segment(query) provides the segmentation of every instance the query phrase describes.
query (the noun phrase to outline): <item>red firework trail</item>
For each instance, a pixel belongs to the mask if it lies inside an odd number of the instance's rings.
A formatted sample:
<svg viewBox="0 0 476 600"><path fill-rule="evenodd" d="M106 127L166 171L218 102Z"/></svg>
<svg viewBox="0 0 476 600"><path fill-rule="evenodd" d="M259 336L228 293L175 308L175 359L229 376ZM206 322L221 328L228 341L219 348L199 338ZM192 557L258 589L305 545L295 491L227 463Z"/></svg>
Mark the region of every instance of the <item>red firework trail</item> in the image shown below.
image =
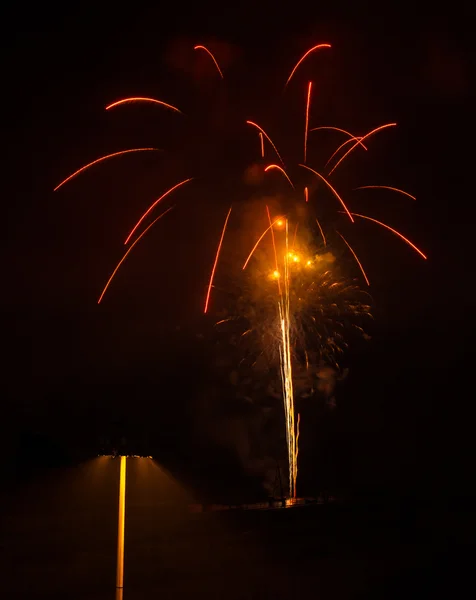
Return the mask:
<svg viewBox="0 0 476 600"><path fill-rule="evenodd" d="M342 149L341 148L350 143L353 141L358 141L362 138L356 138L352 137L344 141L334 152L330 157L325 164L325 166L327 166L338 152Z"/></svg>
<svg viewBox="0 0 476 600"><path fill-rule="evenodd" d="M320 224L320 223L316 217L316 222L320 231L320 233L323 239L324 245L325 246L327 246L327 244L325 236L322 228Z"/></svg>
<svg viewBox="0 0 476 600"><path fill-rule="evenodd" d="M261 147L261 157L264 158L264 139L263 134L260 130L259 134Z"/></svg>
<svg viewBox="0 0 476 600"><path fill-rule="evenodd" d="M347 241L341 233L336 230L336 232L342 239L354 257L363 275L368 286L370 287L370 283L367 276L365 271L360 261L355 252Z"/></svg>
<svg viewBox="0 0 476 600"><path fill-rule="evenodd" d="M130 103L141 102L157 104L170 109L176 112L183 114L178 108L172 105L157 99L145 97L129 97L114 102L106 106L104 110L109 110L115 107Z"/></svg>
<svg viewBox="0 0 476 600"><path fill-rule="evenodd" d="M124 243L126 246L132 236L142 222L147 216L161 200L167 196L175 190L186 183L192 180L194 178L190 178L185 180L178 183L169 189L156 200L152 204L143 214L133 228Z"/></svg>
<svg viewBox="0 0 476 600"><path fill-rule="evenodd" d="M406 243L410 246L419 254L426 260L427 256L407 238L402 234L388 225L373 218L355 213L350 213L354 216L369 220L389 230L397 236L399 237ZM343 211L338 211L341 212Z"/></svg>
<svg viewBox="0 0 476 600"><path fill-rule="evenodd" d="M331 45L327 43L322 43L324 44L319 44L309 49L301 58L297 63L291 72L286 82L285 87L286 87L293 76L295 72L299 66L306 58L306 57L314 51L321 48L331 48Z"/></svg>
<svg viewBox="0 0 476 600"><path fill-rule="evenodd" d="M263 170L266 172L267 172L272 169L278 169L286 178L292 187L294 189L295 189L293 184L286 172L283 168L278 165L274 164L270 164Z"/></svg>
<svg viewBox="0 0 476 600"><path fill-rule="evenodd" d="M308 186L304 187L304 194L305 202L308 202L309 198L308 191L308 187L306 187Z"/></svg>
<svg viewBox="0 0 476 600"><path fill-rule="evenodd" d="M336 127L332 126L320 126L322 127L317 127L310 130L310 132L320 130L334 130L345 134L349 136L353 139L359 140L359 144L367 151L367 147L361 142L361 138L359 138L355 136L349 132L341 128Z"/></svg>
<svg viewBox="0 0 476 600"><path fill-rule="evenodd" d="M300 166L307 169L319 177L329 188L342 205L343 206L351 221L354 222L354 220L352 216L344 202L340 196L330 183L326 180L323 176L313 169L305 165L301 164L298 166Z"/></svg>
<svg viewBox="0 0 476 600"><path fill-rule="evenodd" d="M135 152L148 151L159 151L155 148L135 148L131 149L124 150L107 155L99 158L85 165L70 175L54 188L54 191L56 191L66 183L73 178L78 175L82 172L89 168L98 163L114 157L126 154Z"/></svg>
<svg viewBox="0 0 476 600"><path fill-rule="evenodd" d="M277 223L282 219L279 217L267 227L258 239L247 258L242 268L244 271L247 265L254 253L259 244L269 230Z"/></svg>
<svg viewBox="0 0 476 600"><path fill-rule="evenodd" d="M355 188L354 189L354 190L365 189L386 189L394 191L402 194L416 201L416 197L405 191L394 187L382 185L372 185L370 186L362 186Z"/></svg>
<svg viewBox="0 0 476 600"><path fill-rule="evenodd" d="M204 314L206 314L208 309L210 296L214 278L215 273L218 262L221 249L226 229L229 218L232 210L232 205L227 214L222 231L213 266L211 274L207 292L204 309Z"/></svg>
<svg viewBox="0 0 476 600"><path fill-rule="evenodd" d="M308 84L308 88L306 108L305 119L304 145L304 164L307 159L307 140L308 136L309 116L310 103L311 95L312 83L311 80Z"/></svg>
<svg viewBox="0 0 476 600"><path fill-rule="evenodd" d="M355 144L345 153L335 165L328 175L331 175L332 173L337 167L356 147L358 145L364 140L376 133L386 128L392 127L397 125L397 123L390 123L378 127L366 134Z"/></svg>
<svg viewBox="0 0 476 600"><path fill-rule="evenodd" d="M134 247L139 241L155 223L168 213L174 207L170 207L156 218L139 236L128 249L123 256L117 265L106 284L98 300L98 304L100 304L104 295L118 270L127 257Z"/></svg>
<svg viewBox="0 0 476 600"><path fill-rule="evenodd" d="M196 45L195 47L194 45L194 50L204 50L210 56L214 63L219 73L221 78L224 79L224 77L222 72L219 66L217 61L211 51L206 47L202 45Z"/></svg>
<svg viewBox="0 0 476 600"><path fill-rule="evenodd" d="M254 122L247 120L246 123L255 127L263 134L270 143L275 151L280 161L283 165L284 168L284 162L279 153L275 145L269 136L259 125Z"/></svg>

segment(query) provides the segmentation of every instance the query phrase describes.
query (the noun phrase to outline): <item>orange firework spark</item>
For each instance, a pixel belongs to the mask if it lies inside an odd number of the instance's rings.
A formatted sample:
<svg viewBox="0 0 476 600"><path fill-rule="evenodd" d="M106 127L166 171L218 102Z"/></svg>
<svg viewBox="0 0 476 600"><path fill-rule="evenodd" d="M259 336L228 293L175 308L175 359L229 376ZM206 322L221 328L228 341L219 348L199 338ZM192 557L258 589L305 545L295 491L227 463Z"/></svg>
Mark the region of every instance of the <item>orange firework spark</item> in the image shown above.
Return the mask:
<svg viewBox="0 0 476 600"><path fill-rule="evenodd" d="M362 138L358 137L351 137L343 142L333 153L325 164L325 166L327 166L338 152L342 149L341 148L353 141L358 141Z"/></svg>
<svg viewBox="0 0 476 600"><path fill-rule="evenodd" d="M286 87L293 76L295 72L300 65L306 58L306 57L314 51L321 48L331 48L331 45L326 43L322 43L324 44L319 44L309 49L301 58L297 63L291 72L286 82L285 87Z"/></svg>
<svg viewBox="0 0 476 600"><path fill-rule="evenodd" d="M152 204L144 213L140 218L131 231L128 236L124 243L126 246L132 236L142 222L147 216L161 200L167 196L175 190L186 183L192 180L194 178L190 178L185 180L178 183L172 187L163 194L155 201Z"/></svg>
<svg viewBox="0 0 476 600"><path fill-rule="evenodd" d="M389 230L409 245L419 254L426 260L427 256L418 248L407 238L402 234L388 225L373 218L355 213L350 213L354 216L369 220ZM338 211L341 212L343 211Z"/></svg>
<svg viewBox="0 0 476 600"><path fill-rule="evenodd" d="M281 219L279 216L278 218L267 227L258 239L247 258L243 266L243 270L245 269L247 265L259 244L266 234L274 225L278 223Z"/></svg>
<svg viewBox="0 0 476 600"><path fill-rule="evenodd" d="M325 246L327 246L326 239L322 228L317 218L316 217L316 222L320 231L320 233L323 239L324 245Z"/></svg>
<svg viewBox="0 0 476 600"><path fill-rule="evenodd" d="M226 229L229 218L232 210L232 205L227 214L222 231L214 262L209 282L205 303L204 310L204 314L206 314L208 309L210 296L214 278L215 273L218 262L221 249Z"/></svg>
<svg viewBox="0 0 476 600"><path fill-rule="evenodd" d="M263 134L260 130L259 132L260 141L261 147L261 157L264 158L264 139Z"/></svg>
<svg viewBox="0 0 476 600"><path fill-rule="evenodd" d="M365 139L366 139L377 132L387 128L392 127L397 125L397 123L390 123L378 127L366 134L355 144L344 154L329 173L329 176L337 167L356 147L358 145Z"/></svg>
<svg viewBox="0 0 476 600"><path fill-rule="evenodd" d="M284 169L278 165L274 164L270 164L272 165L268 165L264 170L266 172L267 172L272 169L277 169L282 173L283 173L286 178L294 190L294 186L292 182Z"/></svg>
<svg viewBox="0 0 476 600"><path fill-rule="evenodd" d="M352 254L358 265L361 271L368 286L370 286L370 283L367 276L365 271L360 261L355 252L347 241L341 233L336 230L336 232L342 239Z"/></svg>
<svg viewBox="0 0 476 600"><path fill-rule="evenodd" d="M373 185L371 186L362 186L355 188L354 189L354 190L365 189L386 189L394 191L402 194L416 201L416 197L405 191L394 187L381 185Z"/></svg>
<svg viewBox="0 0 476 600"><path fill-rule="evenodd" d="M219 73L221 78L224 79L223 73L222 72L219 66L217 61L212 53L209 49L202 45L196 45L193 50L204 50L210 56L214 63Z"/></svg>
<svg viewBox="0 0 476 600"><path fill-rule="evenodd" d="M310 130L310 132L320 130L334 130L345 134L356 140L359 139L359 143L366 151L367 147L361 142L361 138L358 138L349 132L341 128L336 127L332 126L320 126L322 127L317 127Z"/></svg>
<svg viewBox="0 0 476 600"><path fill-rule="evenodd" d="M109 110L115 107L125 104L136 102L144 102L157 104L170 109L179 113L184 114L178 108L172 105L157 99L145 97L128 97L130 98L125 98L112 103L105 107L105 110Z"/></svg>
<svg viewBox="0 0 476 600"><path fill-rule="evenodd" d="M98 304L100 304L104 295L118 270L127 257L134 247L153 225L170 211L171 211L173 207L169 207L169 208L156 218L139 236L128 249L123 256L117 265L106 284L98 300Z"/></svg>
<svg viewBox="0 0 476 600"><path fill-rule="evenodd" d="M300 166L307 169L319 177L331 190L335 196L343 206L351 221L354 222L352 215L347 208L344 202L337 192L333 187L323 176L313 169L305 165L301 164L298 166Z"/></svg>
<svg viewBox="0 0 476 600"><path fill-rule="evenodd" d="M89 168L98 163L114 157L126 154L135 152L148 151L159 151L155 148L135 148L131 149L124 150L107 155L99 158L85 165L70 175L54 188L54 191L56 191L66 183L73 178L78 175L82 172Z"/></svg>
<svg viewBox="0 0 476 600"><path fill-rule="evenodd" d="M309 199L308 194L308 187L306 187L308 186L304 187L304 194L305 202L308 202Z"/></svg>
<svg viewBox="0 0 476 600"><path fill-rule="evenodd" d="M307 156L307 140L308 134L309 116L310 102L311 96L312 82L310 81L308 85L307 101L306 106L305 121L304 144L304 162L306 162Z"/></svg>
<svg viewBox="0 0 476 600"><path fill-rule="evenodd" d="M294 250L297 234L299 222L296 222L294 233L292 247Z"/></svg>
<svg viewBox="0 0 476 600"><path fill-rule="evenodd" d="M254 122L247 120L246 123L255 127L263 134L270 143L275 151L280 161L283 165L284 168L284 162L279 153L275 145L269 136L259 125Z"/></svg>

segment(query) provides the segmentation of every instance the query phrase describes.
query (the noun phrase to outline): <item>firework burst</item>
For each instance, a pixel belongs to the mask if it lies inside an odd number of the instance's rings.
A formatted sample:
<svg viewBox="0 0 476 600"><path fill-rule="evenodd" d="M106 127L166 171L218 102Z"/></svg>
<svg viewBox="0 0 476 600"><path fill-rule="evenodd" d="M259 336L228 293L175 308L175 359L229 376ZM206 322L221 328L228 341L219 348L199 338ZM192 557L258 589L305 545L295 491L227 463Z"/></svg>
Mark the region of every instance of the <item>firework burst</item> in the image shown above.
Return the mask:
<svg viewBox="0 0 476 600"><path fill-rule="evenodd" d="M281 153L268 133L254 121L248 120L242 122L243 136L256 135L255 150L249 161L260 174L260 183L266 188L272 184L280 186L281 213L273 214L266 202L257 203L252 226L240 230L241 243L237 247L245 248L228 286L229 293L213 299L214 281L227 279L219 264L228 251L227 240L229 225L241 212L238 205L229 208L221 230L216 232L216 254L212 258L208 284L204 286L204 313L212 312L221 316L216 326L231 331L247 349L241 362L253 366L263 356L268 370L278 373L282 389L289 470L289 496L295 498L298 467L299 414L295 411L296 371L310 373L308 385L312 387L312 375L323 364L339 369L338 359L347 347L352 332L363 333L365 322L370 316L370 298L343 269L335 257L347 253L368 287L370 283L363 265L352 246L342 234L326 226L316 213L315 195L318 188L333 197L337 214L342 213L352 228L358 227L355 218L368 220L392 233L426 260L426 255L399 231L372 217L351 212L337 184L329 178L358 149L370 154L373 135L395 127L396 123L384 124L358 135L336 126L320 125L313 128L311 123L314 82L299 80L300 67L304 61L325 59L330 43L320 43L307 50L296 63L284 85L284 89L298 88L303 100L303 120L296 124L296 130L303 136L303 165L291 156L287 168ZM150 205L130 231L125 243L137 236L112 273L99 298L101 302L123 263L138 242L170 208L153 220L154 210L166 197L194 179L196 174L192 173L164 193ZM328 130L345 137L323 166L313 163L312 132ZM170 112L182 114L177 107L155 98L137 96L120 99L106 106L106 110L122 107L125 114L128 105L148 103ZM118 151L90 162L67 177L53 189L58 190L84 171L103 161L129 153L156 150L152 146ZM217 74L217 85L226 84L226 75L220 66L221 60L204 45L192 48L213 64ZM388 190L416 199L411 194L398 188L382 185L364 185L353 190L374 189ZM252 240L249 231L263 220L263 228ZM268 163L277 158L281 165Z"/></svg>

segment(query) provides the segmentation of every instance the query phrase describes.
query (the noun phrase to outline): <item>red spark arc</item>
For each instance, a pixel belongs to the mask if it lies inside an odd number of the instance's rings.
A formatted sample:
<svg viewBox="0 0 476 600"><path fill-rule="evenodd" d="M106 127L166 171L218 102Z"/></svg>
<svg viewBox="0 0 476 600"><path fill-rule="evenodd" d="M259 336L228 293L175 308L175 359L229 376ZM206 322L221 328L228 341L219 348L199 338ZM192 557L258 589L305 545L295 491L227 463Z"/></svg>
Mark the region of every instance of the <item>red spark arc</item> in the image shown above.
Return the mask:
<svg viewBox="0 0 476 600"><path fill-rule="evenodd" d="M170 211L174 207L170 207L156 218L139 236L128 249L123 256L117 265L106 284L98 300L98 304L101 304L102 299L106 292L116 273L120 267L134 247L138 242L147 232L153 225Z"/></svg>
<svg viewBox="0 0 476 600"><path fill-rule="evenodd" d="M334 130L345 134L349 136L354 139L359 139L359 144L366 150L367 150L366 146L361 142L361 138L358 138L349 132L341 128L336 127L332 126L322 126L311 129L310 132L320 130Z"/></svg>
<svg viewBox="0 0 476 600"><path fill-rule="evenodd" d="M145 97L128 97L130 98L125 98L114 102L105 107L105 110L109 110L113 108L124 104L136 102L143 102L157 104L163 106L172 110L179 113L184 114L178 108L172 105L157 99Z"/></svg>
<svg viewBox="0 0 476 600"><path fill-rule="evenodd" d="M419 254L426 260L427 256L407 238L402 234L388 225L373 218L355 213L350 213L354 216L369 220L389 230L409 245ZM343 211L338 211L341 212Z"/></svg>
<svg viewBox="0 0 476 600"><path fill-rule="evenodd" d="M370 186L362 186L355 188L354 189L354 190L365 189L386 189L394 191L402 194L416 201L416 197L405 191L394 187L382 185L372 185Z"/></svg>
<svg viewBox="0 0 476 600"><path fill-rule="evenodd" d="M99 158L85 165L70 175L54 188L54 191L56 191L66 183L73 178L78 175L82 172L96 164L111 158L129 153L144 151L159 151L155 148L135 148L131 149L124 150L107 155Z"/></svg>
<svg viewBox="0 0 476 600"><path fill-rule="evenodd" d="M281 218L279 217L267 227L258 239L247 258L244 264L242 269L245 270L246 267L251 258L259 244L266 234Z"/></svg>
<svg viewBox="0 0 476 600"><path fill-rule="evenodd" d="M219 66L217 61L211 51L206 47L202 45L196 45L193 50L198 50L200 49L205 51L210 56L214 63L219 73L221 78L224 79L223 73L222 72Z"/></svg>
<svg viewBox="0 0 476 600"><path fill-rule="evenodd" d="M354 257L363 275L368 286L370 287L370 283L367 276L365 271L360 261L355 252L347 241L341 233L339 233L336 229L336 232L342 239Z"/></svg>
<svg viewBox="0 0 476 600"><path fill-rule="evenodd" d="M343 142L334 152L330 157L325 164L325 166L327 166L338 152L342 149L341 148L353 141L358 141L362 138L355 137L351 137Z"/></svg>
<svg viewBox="0 0 476 600"><path fill-rule="evenodd" d="M205 303L204 310L204 314L206 314L208 309L211 290L218 261L223 241L228 221L232 210L232 206L231 205L226 217L222 231L217 251L211 274L208 288Z"/></svg>
<svg viewBox="0 0 476 600"><path fill-rule="evenodd" d="M190 178L176 184L159 197L156 201L154 201L150 207L146 210L132 229L124 243L126 246L132 236L142 222L147 216L161 200L167 196L175 190L186 183L192 180L194 178Z"/></svg>
<svg viewBox="0 0 476 600"><path fill-rule="evenodd" d="M275 145L269 136L259 125L254 122L247 120L246 123L255 127L263 134L270 143L275 151L280 161L283 165L284 168L284 162L279 153Z"/></svg>
<svg viewBox="0 0 476 600"><path fill-rule="evenodd" d="M378 132L386 128L396 126L398 123L390 123L378 127L366 134L353 146L345 153L335 165L328 175L331 175L332 173L337 167L356 147L358 145L365 139Z"/></svg>
<svg viewBox="0 0 476 600"><path fill-rule="evenodd" d="M307 158L307 141L308 135L309 117L309 113L311 94L312 84L311 80L308 85L307 101L306 106L305 121L304 144L304 163L306 162Z"/></svg>
<svg viewBox="0 0 476 600"><path fill-rule="evenodd" d="M331 45L327 43L322 43L324 44L319 44L309 49L301 58L297 63L291 72L286 82L285 87L286 87L293 76L295 72L299 66L306 58L306 57L314 51L321 48L331 48Z"/></svg>
<svg viewBox="0 0 476 600"><path fill-rule="evenodd" d="M330 183L326 180L323 176L313 169L305 165L301 164L298 166L300 166L307 169L319 177L331 190L335 196L343 206L351 221L354 222L354 220L352 216L344 202L340 196Z"/></svg>
<svg viewBox="0 0 476 600"><path fill-rule="evenodd" d="M278 169L286 178L292 187L294 189L295 189L293 184L286 172L283 168L278 165L274 164L270 164L263 170L266 172L267 172L272 169Z"/></svg>

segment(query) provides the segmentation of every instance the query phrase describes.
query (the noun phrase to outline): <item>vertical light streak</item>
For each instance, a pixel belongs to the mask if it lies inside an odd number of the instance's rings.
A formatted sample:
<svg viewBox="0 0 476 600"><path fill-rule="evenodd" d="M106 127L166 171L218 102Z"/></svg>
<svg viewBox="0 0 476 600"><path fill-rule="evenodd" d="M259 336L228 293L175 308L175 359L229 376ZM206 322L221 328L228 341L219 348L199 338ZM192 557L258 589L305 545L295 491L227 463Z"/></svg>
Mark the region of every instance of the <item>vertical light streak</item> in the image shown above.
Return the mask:
<svg viewBox="0 0 476 600"><path fill-rule="evenodd" d="M307 185L304 189L304 194L305 202L308 202L309 200L308 188Z"/></svg>
<svg viewBox="0 0 476 600"><path fill-rule="evenodd" d="M270 226L272 237L272 242L274 254L275 262L275 269L277 273L279 273L278 262L276 247L273 227L272 226L272 222L270 213L268 205L266 205L266 208L268 219ZM281 294L280 277L277 278L279 296Z"/></svg>
<svg viewBox="0 0 476 600"><path fill-rule="evenodd" d="M311 94L312 84L311 80L308 85L307 101L306 106L305 120L304 143L304 163L306 163L307 157L307 141L308 135L309 117L309 113Z"/></svg>
<svg viewBox="0 0 476 600"><path fill-rule="evenodd" d="M285 166L284 162L281 156L277 148L267 133L256 123L252 121L248 120L247 119L246 123L253 126L259 130L263 135L270 143L283 166L284 168Z"/></svg>
<svg viewBox="0 0 476 600"><path fill-rule="evenodd" d="M125 521L125 503L126 481L126 456L120 456L120 471L119 494L118 521L118 533L117 556L117 564L116 583L117 595L118 593L120 598L122 596L124 569L124 543Z"/></svg>
<svg viewBox="0 0 476 600"><path fill-rule="evenodd" d="M281 336L280 351L280 357L281 375L283 391L283 400L285 416L287 447L288 451L289 481L289 494L290 498L295 498L295 489L297 474L297 442L294 413L294 402L291 349L290 328L290 281L289 258L289 231L288 222L286 219L286 232L284 262L284 275L283 279L284 293L279 295L278 306L278 310L280 321Z"/></svg>
<svg viewBox="0 0 476 600"><path fill-rule="evenodd" d="M227 214L222 231L213 266L211 274L208 288L205 303L204 310L204 314L206 314L208 309L211 291L212 286L216 269L218 262L221 249L226 229L229 218L232 210L232 205Z"/></svg>
<svg viewBox="0 0 476 600"><path fill-rule="evenodd" d="M263 134L260 130L259 132L260 141L261 149L261 157L264 158L264 139Z"/></svg>

